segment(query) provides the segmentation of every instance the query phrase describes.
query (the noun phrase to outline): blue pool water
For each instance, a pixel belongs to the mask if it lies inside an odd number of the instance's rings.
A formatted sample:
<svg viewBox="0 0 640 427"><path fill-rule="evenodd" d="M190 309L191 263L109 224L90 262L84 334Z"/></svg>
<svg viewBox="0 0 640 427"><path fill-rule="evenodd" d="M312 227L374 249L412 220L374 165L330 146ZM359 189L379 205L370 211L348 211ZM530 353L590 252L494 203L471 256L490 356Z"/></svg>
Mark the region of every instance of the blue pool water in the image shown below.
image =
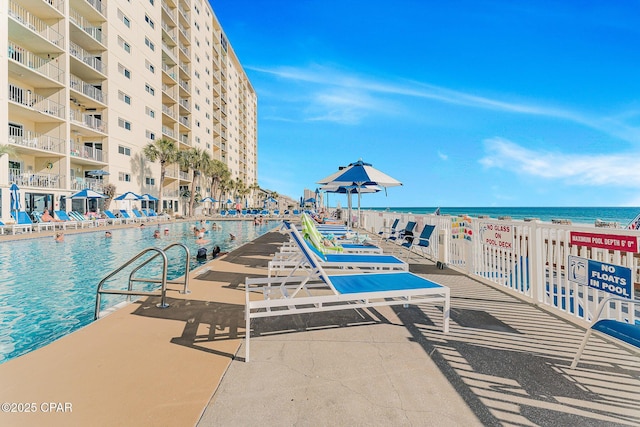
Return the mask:
<svg viewBox="0 0 640 427"><path fill-rule="evenodd" d="M276 220L255 227L251 221L218 221L219 230L212 230L210 222L205 224L207 244L197 246L192 228L197 223L191 222L161 224L159 229L169 228L169 235L156 240L152 236L158 226L152 223L140 228L114 229L112 239L104 238L104 228L92 233L66 234L64 242L56 243L51 236L41 238L0 243L0 364L43 346L88 324L93 321L97 284L108 274L142 250L153 246L163 248L174 242L184 242L191 251L191 270L204 263L195 259L198 247L205 246L210 254L212 247L218 245L224 253L256 238L278 225ZM177 247L166 252L169 258L169 280L183 275L185 262L184 251ZM121 302L125 298L118 296L105 296L103 300L103 309ZM136 277L153 277L143 270ZM129 269L125 274L122 287L126 286ZM235 241L229 238L230 232L236 236ZM148 271L154 268L150 264Z"/></svg>

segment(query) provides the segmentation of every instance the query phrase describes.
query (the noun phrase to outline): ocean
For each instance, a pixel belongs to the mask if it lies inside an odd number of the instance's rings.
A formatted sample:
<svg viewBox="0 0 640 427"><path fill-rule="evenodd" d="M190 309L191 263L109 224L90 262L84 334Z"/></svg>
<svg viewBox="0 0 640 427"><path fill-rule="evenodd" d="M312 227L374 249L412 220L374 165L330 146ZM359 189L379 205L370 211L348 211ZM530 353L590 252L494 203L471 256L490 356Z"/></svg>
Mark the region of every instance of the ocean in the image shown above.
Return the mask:
<svg viewBox="0 0 640 427"><path fill-rule="evenodd" d="M440 215L461 215L465 214L472 217L487 216L494 218L508 216L515 220L522 220L528 218L536 218L542 221L549 222L555 219L568 220L575 224L594 224L596 219L608 222L618 222L621 227L626 227L640 212L640 207L440 207ZM437 207L406 207L372 208L361 207L362 210L368 210L385 211L401 213L426 214L434 213Z"/></svg>

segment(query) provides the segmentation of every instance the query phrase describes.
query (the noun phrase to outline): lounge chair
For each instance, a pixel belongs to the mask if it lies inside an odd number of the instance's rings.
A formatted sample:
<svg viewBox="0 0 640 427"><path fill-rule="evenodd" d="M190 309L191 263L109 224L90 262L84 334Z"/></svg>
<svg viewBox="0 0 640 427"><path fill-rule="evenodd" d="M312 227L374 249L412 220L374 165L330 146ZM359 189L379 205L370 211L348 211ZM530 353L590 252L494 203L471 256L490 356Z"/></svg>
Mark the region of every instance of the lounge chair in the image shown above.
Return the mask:
<svg viewBox="0 0 640 427"><path fill-rule="evenodd" d="M16 216L16 212L10 212L15 221L15 224L11 225L12 229L12 234L16 234L17 231L31 233L33 230L33 223L30 218L28 214L24 211L19 211Z"/></svg>
<svg viewBox="0 0 640 427"><path fill-rule="evenodd" d="M72 211L68 212L68 214L71 219L76 221L81 227L81 228L88 227L93 227L96 225L94 221L85 217L83 214L76 211Z"/></svg>
<svg viewBox="0 0 640 427"><path fill-rule="evenodd" d="M139 222L140 221L136 218L130 216L126 210L122 209L120 211L120 215L126 224L131 223Z"/></svg>
<svg viewBox="0 0 640 427"><path fill-rule="evenodd" d="M139 221L150 221L150 218L147 216L143 214L138 210L136 209L132 209L132 213L133 213L135 217L139 219Z"/></svg>
<svg viewBox="0 0 640 427"><path fill-rule="evenodd" d="M33 211L32 216L34 220L34 225L37 227L38 231L45 230L51 230L51 231L55 230L55 223L53 222L46 222L42 220L42 216L41 212Z"/></svg>
<svg viewBox="0 0 640 427"><path fill-rule="evenodd" d="M270 278L273 272L286 271L291 271L292 275L297 269L309 267L303 254L305 251L315 257L315 261L325 269L338 269L354 268L372 271L408 271L408 264L396 257L391 255L375 254L324 254L309 241L303 238L299 231L292 225L285 222L283 228L290 234L296 234L298 237L292 236L292 240L297 247L297 251L290 253L289 257L276 256L273 260L268 263L268 275Z"/></svg>
<svg viewBox="0 0 640 427"><path fill-rule="evenodd" d="M324 244L325 240L328 236L319 231L315 223L306 214L302 214L302 227L303 235L308 238L317 249L324 253L382 253L382 249L374 245L359 243L346 239L342 239L342 237L346 237L346 233L340 234L335 234L339 236L337 245L334 241L333 246L328 246Z"/></svg>
<svg viewBox="0 0 640 427"><path fill-rule="evenodd" d="M379 237L384 240L385 240L385 238L395 234L397 232L397 228L399 223L399 218L396 218L390 227L382 227L382 228L378 233Z"/></svg>
<svg viewBox="0 0 640 427"><path fill-rule="evenodd" d="M55 212L54 210L54 215L61 221L65 228L65 230L67 226L73 226L76 230L80 224L79 225L78 221L72 219L65 211L61 210L56 210Z"/></svg>
<svg viewBox="0 0 640 427"><path fill-rule="evenodd" d="M426 224L418 237L407 236L405 241L399 247L407 249L410 253L414 253L413 248L417 248L421 250L422 257L425 257L424 249L430 248L430 240L433 233L436 227L435 225Z"/></svg>
<svg viewBox="0 0 640 427"><path fill-rule="evenodd" d="M616 339L629 346L636 352L640 352L640 324L637 319L634 323L632 320L628 321L613 319L601 319L604 309L614 302L628 305L627 313L634 313L634 305L640 305L640 300L632 300L627 298L617 297L609 297L600 302L595 319L587 331L571 365L571 369L575 369L580 359L590 337L594 331Z"/></svg>
<svg viewBox="0 0 640 427"><path fill-rule="evenodd" d="M245 314L246 330L245 361L250 362L250 323L253 318L276 316L391 305L438 303L443 305L443 332L447 334L449 323L450 290L446 287L409 272L392 272L328 275L300 239L299 233L291 233L292 238L296 239L309 266L305 275L291 275L284 277L260 278L246 278L245 283ZM251 300L250 295L253 290L261 291L263 295L259 300ZM319 294L315 292L318 288L324 292ZM303 290L306 296L300 296Z"/></svg>
<svg viewBox="0 0 640 427"><path fill-rule="evenodd" d="M107 222L113 224L120 224L122 223L122 219L117 217L109 210L104 210L103 212L104 214L107 218Z"/></svg>
<svg viewBox="0 0 640 427"><path fill-rule="evenodd" d="M386 240L387 240L404 243L407 237L412 237L416 226L416 221L408 221L403 230L398 231L393 235L389 236Z"/></svg>

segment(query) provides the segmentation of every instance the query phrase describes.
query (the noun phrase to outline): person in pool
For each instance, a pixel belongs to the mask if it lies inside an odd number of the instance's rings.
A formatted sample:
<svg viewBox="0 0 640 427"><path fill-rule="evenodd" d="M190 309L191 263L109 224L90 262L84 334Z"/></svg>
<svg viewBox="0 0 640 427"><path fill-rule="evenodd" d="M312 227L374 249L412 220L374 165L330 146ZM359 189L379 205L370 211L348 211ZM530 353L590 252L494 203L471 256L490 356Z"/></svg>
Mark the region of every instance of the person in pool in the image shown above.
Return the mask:
<svg viewBox="0 0 640 427"><path fill-rule="evenodd" d="M153 234L153 238L159 239L161 236L160 237L160 232L159 230L155 230Z"/></svg>
<svg viewBox="0 0 640 427"><path fill-rule="evenodd" d="M105 231L105 233L104 237L106 238L110 238L112 237L112 233L109 231Z"/></svg>
<svg viewBox="0 0 640 427"><path fill-rule="evenodd" d="M64 233L60 232L57 232L54 237L55 242L63 242L64 240Z"/></svg>

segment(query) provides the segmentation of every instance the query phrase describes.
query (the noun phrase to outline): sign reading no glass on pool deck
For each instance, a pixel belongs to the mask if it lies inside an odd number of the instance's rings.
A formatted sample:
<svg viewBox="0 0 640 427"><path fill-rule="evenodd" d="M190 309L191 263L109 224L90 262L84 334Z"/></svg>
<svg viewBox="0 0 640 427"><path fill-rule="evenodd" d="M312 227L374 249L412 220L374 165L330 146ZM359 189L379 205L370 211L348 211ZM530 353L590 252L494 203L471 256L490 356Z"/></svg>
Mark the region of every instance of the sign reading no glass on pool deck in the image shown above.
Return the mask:
<svg viewBox="0 0 640 427"><path fill-rule="evenodd" d="M624 267L600 262L576 256L569 255L568 260L569 271L568 274L569 280L584 285L622 297L627 298L631 298L632 281L631 278L631 269Z"/></svg>

